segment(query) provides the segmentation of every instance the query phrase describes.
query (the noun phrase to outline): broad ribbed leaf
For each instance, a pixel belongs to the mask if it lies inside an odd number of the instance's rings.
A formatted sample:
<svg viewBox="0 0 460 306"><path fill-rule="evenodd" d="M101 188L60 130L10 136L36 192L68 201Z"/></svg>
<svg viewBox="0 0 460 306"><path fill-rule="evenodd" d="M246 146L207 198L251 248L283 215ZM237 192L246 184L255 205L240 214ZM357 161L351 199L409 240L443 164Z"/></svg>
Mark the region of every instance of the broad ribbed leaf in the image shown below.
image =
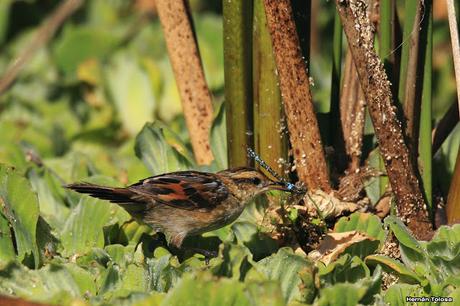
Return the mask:
<svg viewBox="0 0 460 306"><path fill-rule="evenodd" d="M215 159L217 170L228 169L227 136L226 121L225 104L221 103L216 113L211 130L211 148Z"/></svg>
<svg viewBox="0 0 460 306"><path fill-rule="evenodd" d="M218 279L204 273L199 273L195 276L189 275L184 276L174 289L170 291L162 303L162 305L177 306L193 306L197 305L206 306L237 305L242 306L256 305L251 303L244 290L244 284L236 280L224 278Z"/></svg>
<svg viewBox="0 0 460 306"><path fill-rule="evenodd" d="M104 245L104 238L103 227L105 226L109 219L111 212L110 204L108 202L99 200L88 196L83 196L81 199L79 204L71 211L70 215L65 224L61 238L62 244L64 248L63 253L64 256L82 255L96 247L102 248Z"/></svg>
<svg viewBox="0 0 460 306"><path fill-rule="evenodd" d="M39 263L39 254L36 241L36 231L39 212L39 207L37 197L32 191L30 184L25 178L12 168L0 164L0 203L1 211L4 215L13 229L15 238L18 256L19 260L30 264L34 263L36 268Z"/></svg>
<svg viewBox="0 0 460 306"><path fill-rule="evenodd" d="M298 286L302 283L299 273L302 270L310 266L311 264L308 260L301 256L294 254L290 248L282 248L275 254L261 260L254 265L255 269L260 273L261 273L271 280L275 280L279 282L285 302L288 303L294 300L301 300L301 293Z"/></svg>
<svg viewBox="0 0 460 306"><path fill-rule="evenodd" d="M8 220L0 212L0 265L0 269L6 264L14 259L16 256L13 244L13 238L11 233L11 229L10 229Z"/></svg>
<svg viewBox="0 0 460 306"><path fill-rule="evenodd" d="M146 124L136 138L135 150L137 157L141 159L150 171L155 175L176 171L190 169L192 165L190 161L183 155L179 153L185 147L176 136L176 144L180 146L179 150L173 147L166 141L163 130L168 128L158 123L154 123L152 124ZM172 137L170 132L168 137Z"/></svg>

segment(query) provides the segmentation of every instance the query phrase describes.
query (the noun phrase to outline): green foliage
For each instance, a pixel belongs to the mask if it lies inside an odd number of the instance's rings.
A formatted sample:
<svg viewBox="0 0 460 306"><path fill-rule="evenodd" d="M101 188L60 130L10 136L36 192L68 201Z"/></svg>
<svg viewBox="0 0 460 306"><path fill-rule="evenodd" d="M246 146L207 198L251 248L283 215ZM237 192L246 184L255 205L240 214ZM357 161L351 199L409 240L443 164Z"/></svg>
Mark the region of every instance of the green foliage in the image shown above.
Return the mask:
<svg viewBox="0 0 460 306"><path fill-rule="evenodd" d="M178 252L167 247L163 238L147 226L133 221L127 212L114 204L79 195L62 187L67 183L83 181L114 186L123 186L148 176L177 170L196 169L215 172L228 167L226 112L222 91L224 85L222 21L219 15L197 12L194 19L206 77L215 98L215 115L211 133L211 146L216 160L209 167L196 166L181 109L180 100L157 18L139 24L139 15L129 1L86 1L84 8L66 22L62 30L28 62L14 84L0 99L0 293L57 305L308 305L371 305L385 302L402 306L406 295L442 295L460 299L460 226L442 227L431 242L421 242L414 239L396 217L387 218L384 225L376 216L356 213L338 220L333 231L338 233L356 231L372 238L350 246L327 266L320 261L313 262L299 249L294 250L279 241L272 228L266 228L266 201L259 200L249 206L234 224L200 236L187 238L184 245L218 251L219 255L207 263L203 256L190 250ZM27 47L37 29L36 23L21 24L30 17L18 12L17 3L40 11L41 1L19 1L1 0L0 5L0 65L2 71ZM328 54L310 63L316 84L312 89L318 111L326 112L329 107L330 62ZM446 187L452 171L459 134L457 129L441 150L438 159L441 187ZM400 242L401 261L380 254L389 231ZM448 101L452 85L447 82L449 70L443 67L437 82L448 89L433 93ZM320 3L326 14L318 14L321 30L332 23L333 14L329 4ZM399 281L382 291L383 271L397 276ZM301 219L301 209L291 208L288 218L294 223ZM366 185L368 194L376 200L379 192L375 185ZM436 119L442 113L442 107L434 105ZM19 16L20 23L9 16Z"/></svg>
<svg viewBox="0 0 460 306"><path fill-rule="evenodd" d="M7 236L8 230L5 221L11 226L14 234L17 251L17 260L36 267L39 265L39 256L36 238L36 229L39 213L39 209L37 197L32 191L30 184L20 173L12 168L0 164L0 200L2 215L2 226L5 230ZM11 254L11 245L6 243L6 254Z"/></svg>
<svg viewBox="0 0 460 306"><path fill-rule="evenodd" d="M181 170L186 170L191 168L193 162L191 159L191 154L179 138L164 125L155 123L153 124L147 124L141 131L136 138L136 145L135 147L136 155L140 158L153 174L159 174Z"/></svg>
<svg viewBox="0 0 460 306"><path fill-rule="evenodd" d="M418 284L417 289L422 289L424 294L436 296L448 296L452 292L453 288L458 287L460 283L460 240L458 239L460 231L460 225L455 225L450 228L445 226L441 227L431 241L427 242L415 240L410 234L407 229L400 220L391 216L384 220L400 244L401 259L401 263L385 256L375 255L368 257L367 263L380 264L386 270L398 276L402 282L413 284ZM408 290L409 287L397 287L401 289L392 289L395 290Z"/></svg>

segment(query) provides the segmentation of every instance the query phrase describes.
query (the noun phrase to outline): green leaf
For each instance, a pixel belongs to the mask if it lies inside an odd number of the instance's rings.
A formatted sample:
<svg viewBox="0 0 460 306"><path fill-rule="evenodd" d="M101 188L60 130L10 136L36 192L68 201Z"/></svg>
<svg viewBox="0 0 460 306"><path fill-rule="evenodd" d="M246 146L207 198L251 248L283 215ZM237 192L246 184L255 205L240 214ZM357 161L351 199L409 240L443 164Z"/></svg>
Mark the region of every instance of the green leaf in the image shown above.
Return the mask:
<svg viewBox="0 0 460 306"><path fill-rule="evenodd" d="M208 14L209 15L203 14L195 20L198 44L200 47L200 53L202 60L207 82L211 90L215 90L221 88L224 83L224 75L223 40L222 35L223 31L221 19L214 15Z"/></svg>
<svg viewBox="0 0 460 306"><path fill-rule="evenodd" d="M12 264L0 272L0 292L11 295L12 294L30 300L45 302L52 304L67 305L72 300L85 294L95 294L94 277L88 272L72 264L59 265L55 264L47 265L38 270L30 270L23 266L18 264Z"/></svg>
<svg viewBox="0 0 460 306"><path fill-rule="evenodd" d="M258 306L256 305L273 306L281 306L286 305L278 282L273 281L257 282L255 281L245 282L245 293L249 300L251 305Z"/></svg>
<svg viewBox="0 0 460 306"><path fill-rule="evenodd" d="M217 170L222 170L228 168L227 145L227 136L226 121L225 104L221 102L217 108L216 113L211 130L211 148L215 159Z"/></svg>
<svg viewBox="0 0 460 306"><path fill-rule="evenodd" d="M12 226L14 232L19 260L29 264L33 264L37 268L40 259L36 240L36 230L39 213L39 207L37 197L32 191L29 182L13 168L0 164L0 207L4 216Z"/></svg>
<svg viewBox="0 0 460 306"><path fill-rule="evenodd" d="M377 267L374 271L373 275L369 276L356 278L356 280L352 282L338 282L331 286L326 286L319 291L319 301L314 305L357 305L358 303L363 304L371 304L374 300L375 295L380 292L382 276L380 267ZM359 260L359 258L355 257L354 258ZM353 279L353 276L349 277Z"/></svg>
<svg viewBox="0 0 460 306"><path fill-rule="evenodd" d="M345 283L339 283L329 287L323 288L320 292L320 297L316 304L316 305L323 306L331 305L332 306L353 306L358 305L359 301L366 295L367 288L359 284Z"/></svg>
<svg viewBox="0 0 460 306"><path fill-rule="evenodd" d="M134 258L135 245L132 245L124 246L120 244L112 244L105 247L105 251L107 252L111 259L111 261L115 263L121 267L126 267L127 265L128 264L133 262Z"/></svg>
<svg viewBox="0 0 460 306"><path fill-rule="evenodd" d="M4 0L0 2L0 46L4 43L8 29L8 24L10 13L10 8L13 1L11 0Z"/></svg>
<svg viewBox="0 0 460 306"><path fill-rule="evenodd" d="M79 64L88 59L93 58L102 58L108 54L114 48L118 41L118 37L114 35L114 32L110 30L92 26L85 26L73 27L70 25L65 28L62 36L56 43L54 50L55 60L57 65L64 73L69 74L75 73Z"/></svg>
<svg viewBox="0 0 460 306"><path fill-rule="evenodd" d="M107 84L110 91L111 97L117 109L123 125L131 135L135 135L142 127L147 122L153 121L156 102L149 77L145 71L136 61L132 56L126 53L119 53L113 59L109 67L106 71Z"/></svg>
<svg viewBox="0 0 460 306"><path fill-rule="evenodd" d="M64 197L65 191L62 185L62 181L59 181L57 177L49 169L35 167L28 170L27 175L35 192L37 193L40 206L40 214L52 227L60 232L62 229L70 211L68 207L64 203Z"/></svg>
<svg viewBox="0 0 460 306"><path fill-rule="evenodd" d="M446 285L452 285L455 283L460 283L460 225L456 224L451 227L445 226L440 227L431 241L427 242L423 242L426 248L428 257L430 262L430 274L436 277L437 281L440 283L446 282Z"/></svg>
<svg viewBox="0 0 460 306"><path fill-rule="evenodd" d="M277 251L278 249L278 245L275 240L265 233L261 231L259 227L255 223L246 221L237 221L231 225L232 231L236 238L238 242L246 246L250 250L253 255L255 260L265 257Z"/></svg>
<svg viewBox="0 0 460 306"><path fill-rule="evenodd" d="M65 256L80 256L86 253L95 247L103 248L104 244L103 226L108 222L111 212L111 206L108 202L95 199L84 195L77 206L72 211L65 224L61 238L64 247L63 254Z"/></svg>
<svg viewBox="0 0 460 306"><path fill-rule="evenodd" d="M169 254L156 258L150 258L146 259L147 268L147 272L148 286L149 290L154 290L160 292L167 292L179 281L187 267L185 263L179 266L176 265L171 255Z"/></svg>
<svg viewBox="0 0 460 306"><path fill-rule="evenodd" d="M421 297L426 295L421 287L417 285L401 284L395 284L390 287L386 292L384 298L385 302L391 305L399 306L403 306L407 305L406 297ZM425 305L431 305L426 303L422 303Z"/></svg>
<svg viewBox="0 0 460 306"><path fill-rule="evenodd" d="M322 284L327 285L327 284L332 285L343 282L347 282L354 283L362 279L370 276L370 270L359 257L355 256L350 256L349 254L345 254L335 261L326 266L322 265L318 265L318 273L320 277Z"/></svg>
<svg viewBox="0 0 460 306"><path fill-rule="evenodd" d="M214 275L219 276L223 276L240 280L244 279L246 272L253 266L249 263L252 262L252 255L248 249L244 246L227 243L221 244L221 252L218 257L212 262L214 267L210 268Z"/></svg>
<svg viewBox="0 0 460 306"><path fill-rule="evenodd" d="M382 255L371 255L366 258L366 264L373 266L379 264L381 265L386 272L393 273L397 275L401 281L411 284L421 283L422 279L416 274L412 270L408 269L405 265L398 261L390 257Z"/></svg>
<svg viewBox="0 0 460 306"><path fill-rule="evenodd" d="M53 172L59 174L59 177L65 182L73 182L80 181L88 177L99 173L91 159L86 155L77 151L73 151L61 158L47 159L46 164L48 168L53 170Z"/></svg>
<svg viewBox="0 0 460 306"><path fill-rule="evenodd" d="M11 231L8 220L0 212L0 265L0 269L5 265L11 261L15 259L16 255L15 253Z"/></svg>
<svg viewBox="0 0 460 306"><path fill-rule="evenodd" d="M255 264L254 263L255 270L264 275L270 280L277 280L280 284L284 299L286 303L295 300L301 300L302 296L298 286L301 285L302 281L298 273L312 264L305 258L295 254L288 248L282 248L275 254L261 260Z"/></svg>
<svg viewBox="0 0 460 306"><path fill-rule="evenodd" d="M167 295L163 301L162 305L175 306L192 306L196 305L207 306L215 306L232 305L247 306L252 305L244 290L244 284L236 280L223 278L218 279L204 273L199 273L195 276L191 275L185 275L173 290L169 291Z"/></svg>
<svg viewBox="0 0 460 306"><path fill-rule="evenodd" d="M400 246L401 256L404 263L408 265L411 269L415 269L417 265L421 268L420 263L424 263L426 259L425 255L425 251L423 247L411 234L407 228L400 219L394 216L389 216L384 219L384 224L388 226L399 242ZM424 273L422 271L419 275Z"/></svg>
<svg viewBox="0 0 460 306"><path fill-rule="evenodd" d="M381 220L376 216L371 214L356 212L349 216L340 218L338 222L335 225L334 232L344 232L356 230L357 231L365 234L378 240L380 242L366 240L352 245L346 249L347 253L358 256L363 259L367 256L375 252L379 245L382 247L385 240L386 234L382 226Z"/></svg>
<svg viewBox="0 0 460 306"><path fill-rule="evenodd" d="M168 128L158 123L149 124L151 123L145 125L136 138L135 150L137 157L141 159L150 171L155 175L181 170L186 170L191 168L192 166L191 162L174 147L173 147L167 143L164 132ZM178 138L176 138L175 144L181 145L180 149L181 151L184 147ZM173 132L169 131L168 130L170 138Z"/></svg>
<svg viewBox="0 0 460 306"><path fill-rule="evenodd" d="M343 217L338 220L334 227L334 232L345 232L354 230L365 233L370 236L378 240L382 243L384 242L386 235L384 230L382 227L382 223L378 217L372 214L356 212L347 217Z"/></svg>

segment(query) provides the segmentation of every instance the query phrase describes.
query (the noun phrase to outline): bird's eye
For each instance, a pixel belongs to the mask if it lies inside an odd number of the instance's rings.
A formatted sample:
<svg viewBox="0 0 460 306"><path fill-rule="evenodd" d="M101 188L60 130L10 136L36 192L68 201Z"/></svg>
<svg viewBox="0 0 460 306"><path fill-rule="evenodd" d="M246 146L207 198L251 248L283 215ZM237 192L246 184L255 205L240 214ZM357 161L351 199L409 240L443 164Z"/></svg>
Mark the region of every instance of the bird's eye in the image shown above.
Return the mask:
<svg viewBox="0 0 460 306"><path fill-rule="evenodd" d="M259 178L255 177L253 179L252 177L252 182L254 185L258 185L262 182L261 181Z"/></svg>

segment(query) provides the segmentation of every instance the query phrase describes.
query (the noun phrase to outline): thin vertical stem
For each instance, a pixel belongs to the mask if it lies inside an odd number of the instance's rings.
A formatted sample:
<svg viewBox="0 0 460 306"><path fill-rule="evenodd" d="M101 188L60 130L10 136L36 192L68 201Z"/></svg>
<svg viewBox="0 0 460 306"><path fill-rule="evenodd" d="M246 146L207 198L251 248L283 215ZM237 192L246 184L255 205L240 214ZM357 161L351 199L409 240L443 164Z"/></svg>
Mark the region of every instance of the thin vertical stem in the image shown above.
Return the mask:
<svg viewBox="0 0 460 306"><path fill-rule="evenodd" d="M293 148L294 162L300 179L312 191L320 189L327 192L331 191L329 176L317 120L314 110L311 94L309 79L304 61L300 49L299 40L292 14L292 8L289 0L264 0L264 5L275 57L280 82L280 86L286 114L290 140Z"/></svg>
<svg viewBox="0 0 460 306"><path fill-rule="evenodd" d="M186 0L157 0L156 5L161 24L163 29L169 56L171 62L181 98L184 115L191 141L195 157L198 164L202 165L206 165L210 164L213 158L209 140L210 131L212 122L213 110L211 94L207 85L196 39L188 6Z"/></svg>
<svg viewBox="0 0 460 306"><path fill-rule="evenodd" d="M384 64L384 66L387 72L387 75L392 76L391 70L391 66L392 58L391 54L394 47L394 37L393 33L394 25L394 0L385 0L379 2L380 6L379 41L379 55Z"/></svg>
<svg viewBox="0 0 460 306"><path fill-rule="evenodd" d="M426 213L425 200L417 178L417 172L408 149L405 143L400 123L395 113L390 85L382 63L375 52L371 38L365 31L370 25L366 10L366 2L359 0L336 0L336 5L341 17L348 43L354 59L362 88L367 100L369 112L379 145L380 151L383 157L391 185L396 199L399 217L408 223L409 228L418 239L430 239L433 233L432 225Z"/></svg>
<svg viewBox="0 0 460 306"><path fill-rule="evenodd" d="M341 135L340 126L338 123L340 116L339 104L340 100L340 88L341 76L342 54L342 25L337 10L334 16L333 47L332 60L331 94L330 95L330 111L329 115L330 119L330 128L331 134L329 139L332 144L336 139L342 139Z"/></svg>
<svg viewBox="0 0 460 306"><path fill-rule="evenodd" d="M422 73L418 68L421 67L419 59L420 55L420 34L422 7L421 0L417 2L413 24L410 24L412 30L409 35L408 40L408 55L406 71L405 75L401 74L401 78L405 78L405 88L403 88L404 99L399 102L403 102L404 115L406 120L405 125L405 131L409 147L413 154L418 153L418 132L420 112L420 95L418 94L420 91L420 77ZM405 29L409 25L405 24ZM425 12L425 7L422 8Z"/></svg>
<svg viewBox="0 0 460 306"><path fill-rule="evenodd" d="M288 170L288 143L287 132L278 79L270 36L267 26L265 13L263 4L263 0L254 0L254 21L253 44L253 77L254 99L254 131L255 149L266 163L281 175L284 175L286 170Z"/></svg>
<svg viewBox="0 0 460 306"><path fill-rule="evenodd" d="M420 49L421 60L423 60L423 84L421 100L420 120L419 143L419 160L421 167L421 177L424 191L429 213L433 216L434 212L432 193L432 143L431 139L432 131L432 74L432 57L433 41L432 0L425 0L424 3L425 8L424 9L425 15L423 23L423 30L421 34L421 44Z"/></svg>
<svg viewBox="0 0 460 306"><path fill-rule="evenodd" d="M403 43L402 48L401 60L400 69L399 89L398 96L399 103L403 103L405 99L406 78L408 65L409 55L409 50L410 44L408 43L414 27L414 22L417 10L417 4L419 0L406 0L405 5L405 17L404 24L403 37L402 41L407 43Z"/></svg>
<svg viewBox="0 0 460 306"><path fill-rule="evenodd" d="M341 123L343 134L343 141L345 148L345 153L347 154L349 161L347 168L348 173L355 173L355 171L359 169L361 160L363 139L365 118L366 108L365 109L366 101L361 88L354 61L349 49L345 58L344 73L342 92L340 99L340 107Z"/></svg>
<svg viewBox="0 0 460 306"><path fill-rule="evenodd" d="M224 41L225 94L226 106L228 154L230 167L242 166L250 164L246 154L246 147L253 147L252 96L252 21L253 16L252 9L252 1L242 0L234 0L232 1L223 1Z"/></svg>

